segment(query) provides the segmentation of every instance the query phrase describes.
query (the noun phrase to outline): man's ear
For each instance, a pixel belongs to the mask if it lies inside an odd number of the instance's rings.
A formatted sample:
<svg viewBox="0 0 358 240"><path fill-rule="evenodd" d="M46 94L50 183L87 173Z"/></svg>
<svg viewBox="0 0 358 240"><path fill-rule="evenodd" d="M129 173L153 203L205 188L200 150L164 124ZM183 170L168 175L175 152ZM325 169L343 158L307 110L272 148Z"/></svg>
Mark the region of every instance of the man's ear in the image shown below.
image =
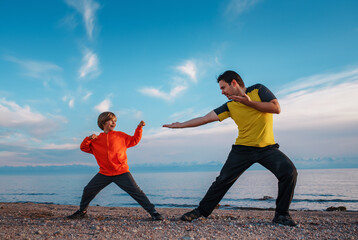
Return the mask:
<svg viewBox="0 0 358 240"><path fill-rule="evenodd" d="M234 78L231 83L232 86L235 87L239 84L237 82Z"/></svg>

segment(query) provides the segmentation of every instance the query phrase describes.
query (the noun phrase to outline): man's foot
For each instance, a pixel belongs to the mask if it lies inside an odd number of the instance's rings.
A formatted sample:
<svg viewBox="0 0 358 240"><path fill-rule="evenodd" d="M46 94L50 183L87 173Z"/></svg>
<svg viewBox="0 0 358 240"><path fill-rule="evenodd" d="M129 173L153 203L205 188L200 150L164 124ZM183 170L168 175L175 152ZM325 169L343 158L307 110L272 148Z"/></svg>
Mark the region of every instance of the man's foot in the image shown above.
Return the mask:
<svg viewBox="0 0 358 240"><path fill-rule="evenodd" d="M277 213L272 221L274 223L275 223L288 226L295 226L297 225L295 221L290 217L290 215L286 214L288 215L279 215Z"/></svg>
<svg viewBox="0 0 358 240"><path fill-rule="evenodd" d="M79 210L77 211L73 214L69 216L67 216L67 218L72 219L81 219L89 217L87 215L87 211L83 211Z"/></svg>
<svg viewBox="0 0 358 240"><path fill-rule="evenodd" d="M162 215L157 212L153 212L155 213L151 214L153 222L154 221L158 221L163 220L163 219Z"/></svg>
<svg viewBox="0 0 358 240"><path fill-rule="evenodd" d="M202 216L202 215L198 209L196 207L195 209L182 215L181 220L185 221L189 221L189 222Z"/></svg>

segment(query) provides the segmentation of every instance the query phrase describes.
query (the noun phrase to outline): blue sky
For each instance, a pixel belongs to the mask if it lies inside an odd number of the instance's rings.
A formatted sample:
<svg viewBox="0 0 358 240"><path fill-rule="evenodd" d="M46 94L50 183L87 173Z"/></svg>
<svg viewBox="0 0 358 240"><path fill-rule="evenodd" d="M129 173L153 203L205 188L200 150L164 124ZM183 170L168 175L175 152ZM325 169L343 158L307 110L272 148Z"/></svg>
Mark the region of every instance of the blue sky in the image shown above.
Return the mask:
<svg viewBox="0 0 358 240"><path fill-rule="evenodd" d="M237 134L236 126L229 120L192 129L177 130L161 128L162 124L185 120L202 115L228 101L219 90L216 77L225 70L235 70L241 75L247 86L261 82L274 92L281 104L282 113L274 118L275 138L285 153L300 167L358 167L358 108L355 99L358 89L358 1L335 1L236 0L218 1L128 1L59 0L55 1L0 1L0 166L40 166L77 164L96 165L93 157L80 151L79 145L85 136L101 132L96 124L98 113L108 110L113 111L118 117L117 129L132 135L139 121L147 122L140 145L128 150L129 164L154 164L224 162Z"/></svg>

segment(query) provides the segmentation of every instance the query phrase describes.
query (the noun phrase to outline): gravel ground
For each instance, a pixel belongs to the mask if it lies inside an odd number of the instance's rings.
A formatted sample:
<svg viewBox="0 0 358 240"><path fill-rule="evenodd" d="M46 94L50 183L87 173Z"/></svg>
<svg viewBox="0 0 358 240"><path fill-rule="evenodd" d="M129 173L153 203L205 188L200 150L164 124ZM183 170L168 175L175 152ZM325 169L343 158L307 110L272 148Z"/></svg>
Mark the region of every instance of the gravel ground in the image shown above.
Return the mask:
<svg viewBox="0 0 358 240"><path fill-rule="evenodd" d="M295 227L283 226L271 223L274 212L269 210L216 210L207 218L200 218L189 223L180 220L180 216L191 209L167 208L159 208L158 210L164 217L164 221L152 221L149 215L141 208L109 207L94 206L89 208L89 218L80 220L69 220L65 218L77 210L78 206L26 203L0 203L0 239L198 239L202 240L207 239L358 239L358 212L340 211L333 212L321 211L292 211L291 215L299 224Z"/></svg>

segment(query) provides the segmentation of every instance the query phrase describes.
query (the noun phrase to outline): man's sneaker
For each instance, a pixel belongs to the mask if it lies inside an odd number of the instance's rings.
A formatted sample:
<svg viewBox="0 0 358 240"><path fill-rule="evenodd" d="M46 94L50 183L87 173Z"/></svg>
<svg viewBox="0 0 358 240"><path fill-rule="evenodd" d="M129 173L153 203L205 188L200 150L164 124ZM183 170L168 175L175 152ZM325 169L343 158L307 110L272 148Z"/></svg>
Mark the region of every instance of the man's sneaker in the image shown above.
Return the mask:
<svg viewBox="0 0 358 240"><path fill-rule="evenodd" d="M297 225L295 221L290 217L290 215L286 214L288 215L279 215L277 213L272 221L274 223L280 224L283 225L291 226L295 226Z"/></svg>
<svg viewBox="0 0 358 240"><path fill-rule="evenodd" d="M151 214L152 220L154 221L158 221L163 220L163 219L162 215L157 212L155 212Z"/></svg>
<svg viewBox="0 0 358 240"><path fill-rule="evenodd" d="M198 209L196 207L195 209L182 215L181 220L185 221L189 221L189 222L202 216L202 215Z"/></svg>
<svg viewBox="0 0 358 240"><path fill-rule="evenodd" d="M73 214L69 216L67 216L67 218L72 219L81 219L89 217L87 215L87 211L83 211L79 210L77 211Z"/></svg>

